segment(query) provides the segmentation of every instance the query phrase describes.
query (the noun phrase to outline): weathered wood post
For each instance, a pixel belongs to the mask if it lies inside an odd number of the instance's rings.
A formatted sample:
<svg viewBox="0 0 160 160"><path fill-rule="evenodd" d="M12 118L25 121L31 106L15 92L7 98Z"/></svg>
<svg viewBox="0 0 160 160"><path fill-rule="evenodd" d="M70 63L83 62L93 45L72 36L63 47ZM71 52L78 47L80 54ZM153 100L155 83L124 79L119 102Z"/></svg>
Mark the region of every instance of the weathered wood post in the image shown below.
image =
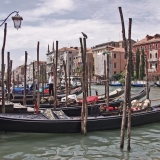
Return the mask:
<svg viewBox="0 0 160 160"><path fill-rule="evenodd" d="M71 72L70 71L70 67L68 67L68 80L69 78L68 85L69 83L68 88L68 94L70 94L71 86L71 82L70 78Z"/></svg>
<svg viewBox="0 0 160 160"><path fill-rule="evenodd" d="M44 98L44 76L45 78L44 73L44 65L42 63L41 67L42 71L41 70L42 76L42 95Z"/></svg>
<svg viewBox="0 0 160 160"><path fill-rule="evenodd" d="M66 101L65 104L67 108L68 100L68 87L67 74L66 65L64 60L63 59L63 63L65 75L65 80L66 94Z"/></svg>
<svg viewBox="0 0 160 160"><path fill-rule="evenodd" d="M89 91L91 97L91 71L92 65L90 61L89 64Z"/></svg>
<svg viewBox="0 0 160 160"><path fill-rule="evenodd" d="M107 94L106 96L107 92L107 88L106 77L106 60L104 60L104 77L105 89L105 100L107 96Z"/></svg>
<svg viewBox="0 0 160 160"><path fill-rule="evenodd" d="M38 109L40 105L40 93L39 93L39 40L37 44L37 105L38 105ZM38 110L39 110L39 109Z"/></svg>
<svg viewBox="0 0 160 160"><path fill-rule="evenodd" d="M53 84L54 88L54 108L58 107L57 106L57 71L58 57L58 41L56 41L56 56L55 61L55 65L54 69L55 67L54 75L55 73L54 78L54 86Z"/></svg>
<svg viewBox="0 0 160 160"><path fill-rule="evenodd" d="M85 74L86 78L85 76L86 81L85 79L86 85L86 96L90 95L88 93L88 82L89 84L88 75L88 63L86 61L86 71L85 72L86 76Z"/></svg>
<svg viewBox="0 0 160 160"><path fill-rule="evenodd" d="M126 117L127 101L127 97L128 91L127 93L128 87L128 79L129 81L128 76L129 78L128 69L129 69L128 66L128 59L127 61L126 70L125 85L124 101L123 108L122 124L121 125L121 137L120 135L121 139L120 144L120 148L123 148L124 146L124 141L125 131L126 121ZM121 7L119 7L119 11L121 20L122 30L122 34L124 46L125 52L125 58L127 58L127 46L125 34L125 28L124 24L123 15Z"/></svg>
<svg viewBox="0 0 160 160"><path fill-rule="evenodd" d="M147 55L145 56L146 68L146 99L149 99L149 95L150 89L148 83L148 66Z"/></svg>
<svg viewBox="0 0 160 160"><path fill-rule="evenodd" d="M5 113L5 98L4 95L5 97L4 84L4 74L5 70L4 59L4 53L6 40L7 28L7 23L5 23L4 34L3 44L2 49L1 55L2 57L2 64L1 68L2 80L2 113Z"/></svg>
<svg viewBox="0 0 160 160"><path fill-rule="evenodd" d="M9 80L10 85L11 85L11 81L12 73L12 62L14 61L10 60L10 67ZM9 95L10 101L11 99ZM10 87L9 90L10 91ZM10 96L10 92L9 93ZM13 85L14 85L14 84L13 83ZM12 85L12 87L13 87L13 86Z"/></svg>
<svg viewBox="0 0 160 160"><path fill-rule="evenodd" d="M107 55L107 68L106 71L107 69L106 78L106 104L108 108L109 106L109 53L108 51L106 57Z"/></svg>
<svg viewBox="0 0 160 160"><path fill-rule="evenodd" d="M85 84L86 78L86 40L87 39L83 38L84 48L82 42L82 38L80 38L81 51L82 55L82 61L83 65L82 74L82 87L83 99L81 113L81 130L82 134L86 135L87 131L86 127L87 125L87 121L88 111L86 101L86 82Z"/></svg>
<svg viewBox="0 0 160 160"><path fill-rule="evenodd" d="M128 91L127 89L128 93L128 119L127 134L127 149L130 150L131 148L130 144L131 130L131 98L130 100L131 93L130 95L131 89L131 65L132 55L131 51L132 53L131 42L131 30L132 20L133 19L129 18L129 22L128 35L128 49L129 53L128 58L128 66L129 64L128 68L129 68L128 70L129 74L128 72L129 76L128 85Z"/></svg>
<svg viewBox="0 0 160 160"><path fill-rule="evenodd" d="M10 99L10 52L7 52L7 85L6 86L8 93L7 98L9 102Z"/></svg>
<svg viewBox="0 0 160 160"><path fill-rule="evenodd" d="M33 71L33 99L35 99L36 93L36 89L35 76L35 68L34 61L33 61L32 65L33 69L32 67Z"/></svg>
<svg viewBox="0 0 160 160"><path fill-rule="evenodd" d="M23 100L23 104L26 108L26 77L27 63L27 56L28 54L26 50L25 52L25 59L24 72L24 91Z"/></svg>

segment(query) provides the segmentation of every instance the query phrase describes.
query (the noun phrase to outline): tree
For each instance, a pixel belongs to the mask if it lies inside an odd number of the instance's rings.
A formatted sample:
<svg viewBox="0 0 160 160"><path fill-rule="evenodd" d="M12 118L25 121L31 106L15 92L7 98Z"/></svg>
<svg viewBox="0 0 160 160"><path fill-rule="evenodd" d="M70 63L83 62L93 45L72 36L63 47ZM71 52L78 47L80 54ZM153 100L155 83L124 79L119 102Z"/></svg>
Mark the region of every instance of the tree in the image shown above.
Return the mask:
<svg viewBox="0 0 160 160"><path fill-rule="evenodd" d="M139 79L139 74L140 60L140 52L138 48L137 47L136 56L136 79Z"/></svg>
<svg viewBox="0 0 160 160"><path fill-rule="evenodd" d="M142 81L145 75L145 58L144 49L142 49L141 61L141 65L140 72L140 74L141 72L140 77Z"/></svg>
<svg viewBox="0 0 160 160"><path fill-rule="evenodd" d="M131 65L130 63L131 71L131 79L134 79L134 70L133 59L131 59ZM131 52L131 57L133 57L133 52Z"/></svg>
<svg viewBox="0 0 160 160"><path fill-rule="evenodd" d="M76 74L81 75L82 71L82 66L78 66L76 69L75 73L78 73Z"/></svg>

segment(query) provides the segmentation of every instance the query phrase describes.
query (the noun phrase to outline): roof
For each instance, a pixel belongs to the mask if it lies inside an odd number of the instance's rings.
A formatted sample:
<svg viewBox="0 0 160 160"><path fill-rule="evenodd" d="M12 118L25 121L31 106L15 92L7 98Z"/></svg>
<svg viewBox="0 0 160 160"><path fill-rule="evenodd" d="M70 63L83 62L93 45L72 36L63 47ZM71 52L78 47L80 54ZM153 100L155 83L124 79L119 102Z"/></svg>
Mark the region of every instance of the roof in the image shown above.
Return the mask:
<svg viewBox="0 0 160 160"><path fill-rule="evenodd" d="M76 49L72 48L64 47L58 50L61 52L66 51L76 51Z"/></svg>
<svg viewBox="0 0 160 160"><path fill-rule="evenodd" d="M154 36L146 35L147 36L134 44L132 45L135 46L145 44L153 43L156 42L160 42L160 34L155 34Z"/></svg>
<svg viewBox="0 0 160 160"><path fill-rule="evenodd" d="M124 48L116 47L115 46L113 50L110 51L121 52L125 52Z"/></svg>
<svg viewBox="0 0 160 160"><path fill-rule="evenodd" d="M92 53L93 55L92 49L90 47L89 50L88 48L86 53Z"/></svg>

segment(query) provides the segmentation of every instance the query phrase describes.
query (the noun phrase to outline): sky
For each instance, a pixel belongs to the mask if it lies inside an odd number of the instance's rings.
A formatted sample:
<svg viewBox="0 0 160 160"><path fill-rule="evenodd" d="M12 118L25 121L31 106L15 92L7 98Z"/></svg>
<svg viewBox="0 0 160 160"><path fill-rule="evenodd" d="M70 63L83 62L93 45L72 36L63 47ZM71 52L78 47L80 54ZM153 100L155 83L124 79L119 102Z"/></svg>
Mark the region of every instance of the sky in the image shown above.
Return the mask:
<svg viewBox="0 0 160 160"><path fill-rule="evenodd" d="M5 51L5 63L7 63L7 52L10 52L10 56L13 61L13 68L24 64L25 50L28 54L28 64L36 59L37 53L37 44L39 40L40 46L40 60L46 61L46 55L48 48L48 43L50 47L50 52L52 49L52 44L58 41L59 45L58 48L75 46L80 47L79 38L82 37L81 31L88 35L87 43L87 47L89 48L99 44L111 41L117 41L122 40L122 30L119 12L118 7L122 8L124 19L126 34L126 38L128 35L128 28L129 18L132 18L132 29L131 38L136 41L143 39L147 35L154 35L159 32L160 17L160 13L159 6L160 0L91 0L0 0L0 20L4 20L8 15L14 11L19 11L19 15L23 17L22 24L20 29L15 29L11 17L16 14L12 14L7 20L7 33ZM2 48L3 43L4 31L4 25L0 27L0 47ZM0 60L1 62L1 55Z"/></svg>

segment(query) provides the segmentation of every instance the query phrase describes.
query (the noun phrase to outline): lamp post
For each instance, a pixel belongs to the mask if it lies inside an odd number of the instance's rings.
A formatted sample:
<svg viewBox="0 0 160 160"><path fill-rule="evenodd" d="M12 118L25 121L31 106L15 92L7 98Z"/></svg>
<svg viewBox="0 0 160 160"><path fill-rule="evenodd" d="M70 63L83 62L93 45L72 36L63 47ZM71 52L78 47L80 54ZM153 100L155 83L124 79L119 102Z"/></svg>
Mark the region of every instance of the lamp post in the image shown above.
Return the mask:
<svg viewBox="0 0 160 160"><path fill-rule="evenodd" d="M7 27L7 23L5 23L10 16L14 13L16 13L16 15L12 17L12 19L14 23L14 27L18 30L21 26L21 22L23 19L24 18L20 17L18 13L19 13L18 11L14 11L8 15L7 18L3 19L5 20L0 20L1 21L3 22L0 24L0 28L5 22L4 32L4 36L2 50L2 55L1 53L2 57L2 61L1 65L2 64L1 68L2 80L2 113L5 113L5 106L4 93L5 95L4 90L4 73L5 69L4 64L4 54L6 39Z"/></svg>
<svg viewBox="0 0 160 160"><path fill-rule="evenodd" d="M14 23L14 27L18 30L21 26L21 21L24 19L18 14L19 12L18 11L14 11L8 15L7 18L3 19L5 20L0 20L1 21L3 22L0 24L0 28L14 12L15 14L16 12L16 15L12 17L12 19Z"/></svg>

